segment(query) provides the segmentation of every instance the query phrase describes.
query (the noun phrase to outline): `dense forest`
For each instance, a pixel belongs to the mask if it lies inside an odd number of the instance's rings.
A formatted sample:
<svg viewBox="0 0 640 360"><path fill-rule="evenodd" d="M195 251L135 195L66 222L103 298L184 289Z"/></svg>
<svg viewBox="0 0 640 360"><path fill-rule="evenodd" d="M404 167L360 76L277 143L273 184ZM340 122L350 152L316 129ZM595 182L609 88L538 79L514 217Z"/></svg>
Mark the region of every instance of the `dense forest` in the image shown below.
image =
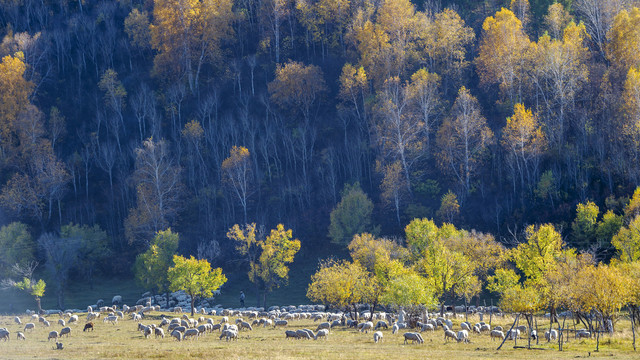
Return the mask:
<svg viewBox="0 0 640 360"><path fill-rule="evenodd" d="M281 222L301 239L302 248L332 246L343 251L353 235L365 231L394 238L413 218L427 218L489 233L506 244L522 238L529 223L554 223L571 246L605 260L613 255L611 238L624 223L624 209L640 181L640 9L634 0L484 0L423 0L172 0L68 1L0 0L0 224L4 224L2 265L5 271L16 258L46 258L42 250L62 239L78 239L86 273L130 274L136 255L146 251L156 232L169 228L180 234L179 252L223 264L237 256L227 232L234 224L258 223L270 228Z"/></svg>

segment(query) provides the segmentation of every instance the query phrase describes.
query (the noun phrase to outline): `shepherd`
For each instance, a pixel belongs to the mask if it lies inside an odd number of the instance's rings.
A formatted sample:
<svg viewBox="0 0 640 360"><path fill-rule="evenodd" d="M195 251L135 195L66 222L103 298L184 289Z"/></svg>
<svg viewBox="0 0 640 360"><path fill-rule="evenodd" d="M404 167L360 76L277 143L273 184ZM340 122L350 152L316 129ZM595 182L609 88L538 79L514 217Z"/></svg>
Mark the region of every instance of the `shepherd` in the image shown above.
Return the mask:
<svg viewBox="0 0 640 360"><path fill-rule="evenodd" d="M243 291L241 291L240 296L240 305L243 309L245 306L245 295Z"/></svg>

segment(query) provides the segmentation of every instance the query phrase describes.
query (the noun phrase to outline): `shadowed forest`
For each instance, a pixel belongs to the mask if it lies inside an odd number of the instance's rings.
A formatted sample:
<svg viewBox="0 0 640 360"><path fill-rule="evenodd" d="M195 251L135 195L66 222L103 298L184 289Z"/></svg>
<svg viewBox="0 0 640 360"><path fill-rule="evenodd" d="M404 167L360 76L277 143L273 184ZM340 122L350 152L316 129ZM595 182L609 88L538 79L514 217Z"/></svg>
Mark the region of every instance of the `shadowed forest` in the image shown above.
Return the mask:
<svg viewBox="0 0 640 360"><path fill-rule="evenodd" d="M256 223L269 229L282 222L306 248L344 254L354 235L366 232L391 238L403 237L405 226L418 217L493 234L498 241L510 247L524 241L528 224L552 223L568 245L605 262L616 254L612 239L621 231L634 240L640 195L632 196L640 178L640 4L632 0L501 1L441 0L226 0L68 1L0 0L0 224L5 225L0 235L0 271L3 278L15 262L67 263L77 277L90 281L96 275L131 276L136 256L145 252L158 232L170 228L181 235L177 251L232 270L245 263L228 231L235 224ZM73 248L73 262L49 250L65 247Z"/></svg>

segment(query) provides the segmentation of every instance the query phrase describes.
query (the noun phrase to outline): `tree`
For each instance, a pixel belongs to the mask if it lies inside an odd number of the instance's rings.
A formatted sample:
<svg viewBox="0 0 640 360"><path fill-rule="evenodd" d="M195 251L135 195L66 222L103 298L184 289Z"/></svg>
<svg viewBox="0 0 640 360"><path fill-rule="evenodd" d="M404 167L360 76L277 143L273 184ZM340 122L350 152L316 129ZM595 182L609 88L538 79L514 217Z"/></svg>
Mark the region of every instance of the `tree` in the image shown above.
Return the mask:
<svg viewBox="0 0 640 360"><path fill-rule="evenodd" d="M146 246L153 234L170 226L176 220L181 204L181 195L183 191L183 185L181 179L181 168L170 153L169 146L164 140L156 141L150 138L143 143L141 148L136 149L136 164L133 179L136 189L136 207L131 209L125 223L125 234L130 244L134 243Z"/></svg>
<svg viewBox="0 0 640 360"><path fill-rule="evenodd" d="M435 131L441 103L441 99L439 91L441 78L438 74L429 72L424 69L420 69L411 76L411 81L407 86L409 102L415 109L419 115L423 128L425 144L425 153L429 154L430 149L429 147L432 135Z"/></svg>
<svg viewBox="0 0 640 360"><path fill-rule="evenodd" d="M561 2L557 2L549 5L547 16L546 14L544 18L544 22L551 36L555 39L559 39L567 25L572 21L572 17L565 9Z"/></svg>
<svg viewBox="0 0 640 360"><path fill-rule="evenodd" d="M561 236L552 224L544 224L536 226L532 225L526 228L526 241L518 245L512 252L513 259L518 269L522 271L526 278L533 283L539 283L544 281L544 276L551 268L557 264L558 259L563 253L564 243Z"/></svg>
<svg viewBox="0 0 640 360"><path fill-rule="evenodd" d="M46 257L45 267L49 272L55 288L56 289L57 303L59 309L64 309L64 291L66 287L69 276L69 272L75 265L77 261L78 251L80 247L80 239L74 238L62 238L50 233L44 233L38 238L38 243L44 252Z"/></svg>
<svg viewBox="0 0 640 360"><path fill-rule="evenodd" d="M629 158L627 169L630 179L636 182L640 179L640 167L637 165L640 160L640 67L631 67L628 71L624 86L622 97L622 120L618 130L626 146L623 147Z"/></svg>
<svg viewBox="0 0 640 360"><path fill-rule="evenodd" d="M243 229L237 224L228 230L226 237L236 242L236 250L243 256L248 263L250 271L257 263L258 257L260 253L260 243L264 241L264 227L257 228L256 223L246 224ZM259 282L252 280L256 286L256 297L259 306Z"/></svg>
<svg viewBox="0 0 640 360"><path fill-rule="evenodd" d="M222 164L223 178L224 182L230 187L240 202L243 209L244 218L244 222L247 223L247 202L251 193L252 177L252 171L250 155L248 149L244 147L233 146L230 152L230 156L224 160Z"/></svg>
<svg viewBox="0 0 640 360"><path fill-rule="evenodd" d="M95 269L103 260L108 258L111 254L108 245L108 240L107 233L96 224L94 226L82 225L78 225L71 223L61 227L60 236L65 239L72 239L80 241L80 247L78 250L78 259L77 268L79 273L84 274L92 290L93 288L93 277Z"/></svg>
<svg viewBox="0 0 640 360"><path fill-rule="evenodd" d="M582 249L587 249L596 240L597 218L599 214L599 209L597 205L591 201L587 201L586 203L579 203L576 208L576 216L572 224L572 237L577 248Z"/></svg>
<svg viewBox="0 0 640 360"><path fill-rule="evenodd" d="M618 258L623 262L632 262L640 260L640 216L637 216L629 222L628 226L623 226L611 240L612 245L616 248Z"/></svg>
<svg viewBox="0 0 640 360"><path fill-rule="evenodd" d="M609 32L605 34L610 40L606 45L606 52L608 58L618 70L623 73L627 72L630 68L640 66L640 62L638 59L636 50L640 45L640 15L640 8L634 7L628 11L625 8L616 14ZM603 46L606 43L602 41ZM596 40L604 40L604 38Z"/></svg>
<svg viewBox="0 0 640 360"><path fill-rule="evenodd" d="M3 57L0 63L0 149L4 152L10 152L13 147L17 145L14 138L16 129L15 122L19 114L29 103L29 97L33 90L34 84L26 80L24 76L27 66L24 61L24 54L18 51L14 56L8 55Z"/></svg>
<svg viewBox="0 0 640 360"><path fill-rule="evenodd" d="M380 196L384 203L388 206L392 206L395 211L398 224L399 227L401 223L400 216L400 211L402 203L408 196L408 189L410 185L408 184L400 162L397 161L387 165L380 169L381 165L378 161L378 170L383 172L383 179L380 188L382 192Z"/></svg>
<svg viewBox="0 0 640 360"><path fill-rule="evenodd" d="M321 97L327 90L323 77L323 73L320 67L313 65L305 65L300 62L290 61L276 68L275 79L268 86L271 99L277 104L283 108L288 108L292 110L294 114L300 113L304 120L305 124L310 124L315 118L315 114L320 103Z"/></svg>
<svg viewBox="0 0 640 360"><path fill-rule="evenodd" d="M125 31L127 34L132 45L142 50L146 50L150 48L151 44L150 24L148 14L146 11L140 11L136 8L134 8L125 19L124 24Z"/></svg>
<svg viewBox="0 0 640 360"><path fill-rule="evenodd" d="M44 295L46 287L46 283L41 279L35 280L33 274L38 265L38 263L34 261L26 264L22 264L17 263L13 265L12 269L15 274L22 278L22 281L16 282L10 279L2 280L1 284L3 289L14 288L22 290L33 296L36 303L37 312L42 313L41 303L41 299Z"/></svg>
<svg viewBox="0 0 640 360"><path fill-rule="evenodd" d="M442 169L453 174L467 193L471 191L471 179L483 161L488 146L493 142L493 133L487 125L486 119L480 114L480 106L477 100L466 87L461 87L451 112L453 117L442 125L438 133L438 143L440 150L438 163Z"/></svg>
<svg viewBox="0 0 640 360"><path fill-rule="evenodd" d="M361 189L358 182L353 185L345 184L342 194L342 199L332 211L330 215L329 236L332 242L337 244L346 245L351 241L354 235L366 232L370 232L373 230L371 217L373 209L373 203Z"/></svg>
<svg viewBox="0 0 640 360"><path fill-rule="evenodd" d="M404 274L396 276L390 279L380 299L381 304L387 304L405 308L409 308L411 313L417 313L411 308L422 307L431 307L435 305L436 301L433 295L433 291L431 287L431 283L426 279L411 270Z"/></svg>
<svg viewBox="0 0 640 360"><path fill-rule="evenodd" d="M447 193L442 196L441 200L441 204L437 214L444 222L452 223L454 219L459 215L460 211L460 206L458 202L457 197L450 189Z"/></svg>
<svg viewBox="0 0 640 360"><path fill-rule="evenodd" d="M27 225L19 222L13 222L0 228L0 248L2 251L0 254L0 276L8 276L12 268L16 265L23 267L35 260L35 255L36 245L31 235L28 230Z"/></svg>
<svg viewBox="0 0 640 360"><path fill-rule="evenodd" d="M521 21L510 10L503 8L494 15L496 16L486 18L482 27L483 31L480 43L479 53L476 62L481 84L487 86L498 84L502 95L511 105L521 101L524 76L525 56L530 45L530 41L524 31Z"/></svg>
<svg viewBox="0 0 640 360"><path fill-rule="evenodd" d="M209 262L205 259L198 260L192 256L188 259L174 254L173 258L174 266L168 269L167 277L170 284L169 290L174 291L183 290L190 295L191 301L191 316L194 316L195 304L196 297L202 297L207 298L212 296L214 291L220 288L227 280L226 276L222 272L221 268L211 269Z"/></svg>
<svg viewBox="0 0 640 360"><path fill-rule="evenodd" d="M134 272L138 283L145 289L151 289L158 293L169 290L170 284L167 275L168 269L174 265L173 258L178 249L179 241L179 234L172 232L170 228L166 230L158 231L154 237L149 248L143 253L137 255L134 267ZM169 300L169 296L167 292L167 305Z"/></svg>
<svg viewBox="0 0 640 360"><path fill-rule="evenodd" d="M512 170L513 191L516 192L516 185L519 174L521 188L524 189L525 185L532 189L538 177L538 171L540 160L545 150L546 144L546 137L538 121L537 114L533 114L531 110L525 108L523 104L516 104L514 107L514 112L513 116L507 118L507 123L503 129L501 143L507 152L507 158L509 166Z"/></svg>

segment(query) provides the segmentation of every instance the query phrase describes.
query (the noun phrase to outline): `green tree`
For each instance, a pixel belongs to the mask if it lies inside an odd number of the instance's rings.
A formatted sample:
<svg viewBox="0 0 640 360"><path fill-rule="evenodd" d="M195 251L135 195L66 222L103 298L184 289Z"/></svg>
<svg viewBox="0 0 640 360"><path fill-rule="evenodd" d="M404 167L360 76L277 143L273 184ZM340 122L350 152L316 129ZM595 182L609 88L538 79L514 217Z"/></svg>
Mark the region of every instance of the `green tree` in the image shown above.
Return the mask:
<svg viewBox="0 0 640 360"><path fill-rule="evenodd" d="M26 265L36 259L34 258L36 245L31 235L28 230L27 225L19 222L13 222L0 228L0 253L0 276L8 276L12 267L16 264L22 266Z"/></svg>
<svg viewBox="0 0 640 360"><path fill-rule="evenodd" d="M97 225L92 226L84 225L76 225L72 223L61 227L60 234L62 238L69 239L77 239L80 243L77 266L79 273L85 275L90 285L93 290L93 275L96 268L102 260L110 257L110 250L108 246L108 237L106 232Z"/></svg>
<svg viewBox="0 0 640 360"><path fill-rule="evenodd" d="M442 196L441 200L441 204L439 209L436 214L445 222L451 223L458 216L460 212L460 206L458 202L457 197L450 189L447 193Z"/></svg>
<svg viewBox="0 0 640 360"><path fill-rule="evenodd" d="M148 250L138 255L135 262L134 269L137 282L144 288L153 290L160 293L169 289L170 283L167 277L167 271L173 265L173 257L177 251L179 242L179 234L172 232L170 228L166 230L157 232ZM167 293L167 304L169 300Z"/></svg>
<svg viewBox="0 0 640 360"><path fill-rule="evenodd" d="M585 249L595 242L597 226L597 219L599 212L598 206L593 201L588 201L585 203L578 203L576 210L576 216L572 224L572 235L575 246L581 249Z"/></svg>
<svg viewBox="0 0 640 360"><path fill-rule="evenodd" d="M435 305L436 301L431 284L428 280L413 271L406 271L406 273L396 276L390 279L383 292L380 299L380 303L398 306L407 309L412 313L417 313L417 308L424 307L431 307Z"/></svg>
<svg viewBox="0 0 640 360"><path fill-rule="evenodd" d="M330 217L329 236L334 244L346 245L352 240L354 235L366 232L376 232L372 226L372 222L371 217L373 209L373 203L362 190L358 182L353 185L346 184L342 192L342 199L331 212Z"/></svg>
<svg viewBox="0 0 640 360"><path fill-rule="evenodd" d="M640 216L636 216L627 226L623 226L611 240L612 244L616 249L618 258L623 262L632 262L640 260Z"/></svg>
<svg viewBox="0 0 640 360"><path fill-rule="evenodd" d="M15 274L22 278L22 281L16 282L11 279L6 279L2 280L1 285L2 289L16 288L26 292L30 295L34 297L38 313L42 311L41 304L41 298L44 296L46 284L42 279L34 280L33 274L39 263L33 261L22 265L17 263L13 265L12 269Z"/></svg>
<svg viewBox="0 0 640 360"><path fill-rule="evenodd" d="M220 288L227 280L226 276L222 272L221 268L211 269L210 263L205 259L196 259L192 256L188 259L174 254L173 258L174 266L168 269L167 277L170 284L169 289L173 291L183 290L190 295L191 301L191 316L194 316L194 306L196 297L202 297L207 298L212 296L214 291Z"/></svg>

